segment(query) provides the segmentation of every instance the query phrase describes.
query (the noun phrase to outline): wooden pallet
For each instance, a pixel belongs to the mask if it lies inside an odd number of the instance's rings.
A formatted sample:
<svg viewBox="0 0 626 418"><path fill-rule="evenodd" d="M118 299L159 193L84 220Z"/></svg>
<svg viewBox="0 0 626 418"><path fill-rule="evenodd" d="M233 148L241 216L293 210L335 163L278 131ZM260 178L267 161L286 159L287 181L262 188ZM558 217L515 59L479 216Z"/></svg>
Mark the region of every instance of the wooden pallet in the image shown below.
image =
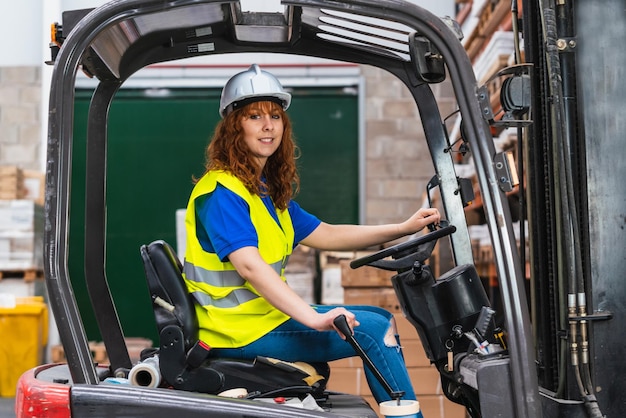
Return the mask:
<svg viewBox="0 0 626 418"><path fill-rule="evenodd" d="M5 270L0 270L0 280L4 279L13 278L22 279L27 282L31 282L39 279L43 279L44 275L41 269L10 269Z"/></svg>

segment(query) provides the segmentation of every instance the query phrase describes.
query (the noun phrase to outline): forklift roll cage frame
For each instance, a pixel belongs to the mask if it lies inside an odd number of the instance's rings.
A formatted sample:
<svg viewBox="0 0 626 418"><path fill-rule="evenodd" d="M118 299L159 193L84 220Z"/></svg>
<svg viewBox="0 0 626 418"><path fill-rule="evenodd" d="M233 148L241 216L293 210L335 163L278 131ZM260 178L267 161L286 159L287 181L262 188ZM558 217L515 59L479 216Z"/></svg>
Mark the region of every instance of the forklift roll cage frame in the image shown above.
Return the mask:
<svg viewBox="0 0 626 418"><path fill-rule="evenodd" d="M121 85L137 71L152 64L202 55L249 52L282 53L317 57L374 66L390 72L406 85L416 102L439 184L442 202L447 218L457 229L450 239L454 261L457 265L474 262L458 182L449 148L449 142L430 83L428 70L424 68L423 50L414 42L417 36L435 51L429 58L443 61L455 93L464 126L464 137L472 151L486 218L492 238L509 343L512 392L518 417L539 417L539 395L523 276L507 199L495 167L496 152L486 117L484 90L478 88L471 63L456 33L448 23L416 5L399 0L345 0L283 0L284 13L242 13L238 1L194 0L116 0L81 15L64 40L55 59L51 85L46 172L44 254L47 289L74 384L98 385L99 381L72 288L68 266L70 209L74 105L76 74L80 68L99 80L90 105L87 136L85 210L85 274L96 317L113 369L132 367L105 273L106 228L107 126L110 104Z"/></svg>

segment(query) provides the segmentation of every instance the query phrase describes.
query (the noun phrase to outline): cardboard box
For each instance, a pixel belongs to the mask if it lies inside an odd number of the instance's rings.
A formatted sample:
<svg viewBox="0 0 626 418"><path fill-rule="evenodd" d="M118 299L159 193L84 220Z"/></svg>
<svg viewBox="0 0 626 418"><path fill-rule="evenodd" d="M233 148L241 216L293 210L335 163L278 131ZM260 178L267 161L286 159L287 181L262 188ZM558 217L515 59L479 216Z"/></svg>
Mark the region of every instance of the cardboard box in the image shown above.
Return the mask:
<svg viewBox="0 0 626 418"><path fill-rule="evenodd" d="M43 237L42 233L36 233L32 231L0 231L0 270L4 271L25 270L43 270Z"/></svg>
<svg viewBox="0 0 626 418"><path fill-rule="evenodd" d="M418 397L421 395L435 395L443 394L441 384L439 373L434 365L426 367L409 367L408 370L411 381L413 384L415 393Z"/></svg>
<svg viewBox="0 0 626 418"><path fill-rule="evenodd" d="M0 199L5 199L9 200L18 199L22 199L26 193L24 186L24 177L23 172L18 166L0 166Z"/></svg>
<svg viewBox="0 0 626 418"><path fill-rule="evenodd" d="M306 302L310 304L314 303L314 271L292 272L287 272L286 270L285 275L287 282L294 292L302 298Z"/></svg>
<svg viewBox="0 0 626 418"><path fill-rule="evenodd" d="M17 177L22 175L22 171L19 167L10 165L8 166L0 166L0 178L11 177Z"/></svg>
<svg viewBox="0 0 626 418"><path fill-rule="evenodd" d="M329 265L323 268L322 273L321 303L327 305L339 305L344 304L344 289L341 285L341 271L338 265Z"/></svg>
<svg viewBox="0 0 626 418"><path fill-rule="evenodd" d="M311 304L315 303L315 296L314 292L316 272L316 256L315 252L312 248L302 245L298 245L289 257L288 262L285 268L284 274L289 285L302 299Z"/></svg>
<svg viewBox="0 0 626 418"><path fill-rule="evenodd" d="M394 313L394 317L398 333L403 341L410 339L419 339L419 336L415 328L404 315L403 313Z"/></svg>
<svg viewBox="0 0 626 418"><path fill-rule="evenodd" d="M319 266L322 272L321 283L321 303L327 305L335 305L344 304L344 290L341 283L341 273L340 260L350 260L354 258L355 252L351 251L323 251L319 253Z"/></svg>
<svg viewBox="0 0 626 418"><path fill-rule="evenodd" d="M353 368L337 367L331 367L331 371L329 380L327 386L328 390L351 394L358 394L364 392L370 393L368 386L361 368L357 367Z"/></svg>
<svg viewBox="0 0 626 418"><path fill-rule="evenodd" d="M149 339L141 337L125 337L125 343L132 363L135 364L140 361L141 350L142 351L147 348L151 348L153 346L153 342ZM102 364L107 364L109 361L106 348L103 342L90 341L88 344L94 362ZM59 344L51 347L51 361L54 363L63 363L67 361L64 351L63 346Z"/></svg>
<svg viewBox="0 0 626 418"><path fill-rule="evenodd" d="M43 232L43 207L30 200L19 199L21 200L0 200L0 231L4 231Z"/></svg>
<svg viewBox="0 0 626 418"><path fill-rule="evenodd" d="M359 357L355 356L354 357L350 357L329 362L329 367L333 370L341 368L355 368L362 367L362 361Z"/></svg>
<svg viewBox="0 0 626 418"><path fill-rule="evenodd" d="M437 395L442 394L439 371L433 366L429 366L427 367L415 367L407 368L409 373L410 378L417 396L424 395ZM372 395L367 382L364 369L361 367L352 370L358 371L359 375L356 380L360 383L358 386L361 390L356 394L363 395ZM330 381L333 380L332 370Z"/></svg>
<svg viewBox="0 0 626 418"><path fill-rule="evenodd" d="M443 409L442 414L442 418L464 418L468 416L466 409L464 406L453 402L449 400L444 396L441 396L442 400Z"/></svg>
<svg viewBox="0 0 626 418"><path fill-rule="evenodd" d="M41 172L33 170L23 170L24 177L23 182L24 190L24 194L23 199L31 200L40 205L44 205L45 187L45 174Z"/></svg>
<svg viewBox="0 0 626 418"><path fill-rule="evenodd" d="M393 313L401 313L401 308L393 288L364 288L350 287L348 288L344 288L344 303L347 305L368 305L381 307Z"/></svg>
<svg viewBox="0 0 626 418"><path fill-rule="evenodd" d="M424 416L430 418L464 418L468 417L465 407L449 400L443 395L426 395L417 397L420 403L420 408Z"/></svg>
<svg viewBox="0 0 626 418"><path fill-rule="evenodd" d="M351 260L355 258L357 252L351 251L322 251L319 255L319 263L321 268L323 269L327 267L339 267L341 260Z"/></svg>
<svg viewBox="0 0 626 418"><path fill-rule="evenodd" d="M430 395L428 396L417 396L418 400L420 403L420 409L424 417L433 418L444 418L442 415L442 396L436 395Z"/></svg>
<svg viewBox="0 0 626 418"><path fill-rule="evenodd" d="M411 339L405 340L400 335L400 339L406 366L409 368L416 367L429 367L431 364L430 360L427 356L422 344L420 340Z"/></svg>
<svg viewBox="0 0 626 418"><path fill-rule="evenodd" d="M43 232L44 224L43 207L30 200L0 200L0 271L43 270Z"/></svg>
<svg viewBox="0 0 626 418"><path fill-rule="evenodd" d="M392 271L388 271L369 266L363 266L353 270L349 265L352 260L340 260L341 274L341 283L343 287L392 287L391 279L396 273Z"/></svg>

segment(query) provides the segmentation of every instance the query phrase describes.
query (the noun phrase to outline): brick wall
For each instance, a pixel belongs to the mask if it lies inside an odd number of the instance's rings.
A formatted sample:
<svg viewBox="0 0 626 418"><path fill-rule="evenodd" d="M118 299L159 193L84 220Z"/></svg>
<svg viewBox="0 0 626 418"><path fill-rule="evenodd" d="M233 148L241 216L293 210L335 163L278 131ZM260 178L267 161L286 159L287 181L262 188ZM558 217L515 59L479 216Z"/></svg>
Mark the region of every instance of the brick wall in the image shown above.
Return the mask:
<svg viewBox="0 0 626 418"><path fill-rule="evenodd" d="M402 221L420 207L424 201L426 184L435 172L425 139L417 107L406 86L391 74L374 67L363 66L362 71L365 78L365 165L366 175L365 224L380 224ZM454 109L454 100L451 87L448 82L433 86L443 117Z"/></svg>
<svg viewBox="0 0 626 418"><path fill-rule="evenodd" d="M41 147L46 145L41 143L41 119L40 115L41 93L41 71L39 67L23 66L25 67L0 67L0 165L15 165L25 169L39 169L40 163L39 159Z"/></svg>

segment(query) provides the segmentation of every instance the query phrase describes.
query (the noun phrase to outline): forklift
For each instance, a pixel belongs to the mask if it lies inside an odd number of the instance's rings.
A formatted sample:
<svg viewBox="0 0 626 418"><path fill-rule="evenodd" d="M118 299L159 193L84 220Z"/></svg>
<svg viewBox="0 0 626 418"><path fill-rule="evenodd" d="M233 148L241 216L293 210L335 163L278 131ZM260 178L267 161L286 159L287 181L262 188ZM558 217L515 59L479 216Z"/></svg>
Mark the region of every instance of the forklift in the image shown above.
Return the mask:
<svg viewBox="0 0 626 418"><path fill-rule="evenodd" d="M391 281L405 316L414 325L430 361L438 368L445 397L466 407L469 417L553 418L616 417L626 416L623 345L626 287L620 277L625 265L626 231L625 166L619 133L626 129L624 78L626 50L615 46L626 36L626 16L622 1L521 0L510 3L515 37L525 48L516 45L516 63L501 71L500 110L494 113L489 89L478 84L457 23L402 0L282 0L283 13L243 11L238 0L115 0L94 9L66 11L54 30L46 169L44 254L46 289L68 362L39 366L24 373L17 384L16 417L138 417L171 414L188 417L377 417L377 410L359 397L326 390L324 381L333 378L321 368L322 379L310 384L302 370L266 361L234 364L227 359L207 360L207 349L199 340L188 296L180 287L180 262L167 242L157 239L140 247L160 340L152 354L132 363L106 275L106 174L116 168L107 165L107 127L110 106L121 86L137 71L150 65L199 56L254 52L300 55L373 66L394 74L406 87L416 102L435 173L428 187L437 188L446 222L415 238L350 262L352 269L367 265L396 272ZM84 263L86 285L110 364L94 364L68 267L72 165L75 158L74 106L77 74L81 70L97 81L89 107L86 140ZM477 184L491 241L499 291L497 304L490 300L477 273L465 209L474 196L471 182L457 175L451 149L455 146L436 101L432 86L447 79L452 85L457 103L463 149L475 167ZM509 153L495 150L492 129L505 126L518 130L517 166ZM453 267L436 277L426 263L436 243L449 245ZM528 222L528 250L516 241L510 195L517 187L517 217ZM264 401L278 395L300 400L313 398L310 409ZM220 396L224 391L245 386L249 395L238 398ZM128 378L139 368L132 385L116 384L116 379ZM368 367L368 355L355 344L355 351Z"/></svg>

